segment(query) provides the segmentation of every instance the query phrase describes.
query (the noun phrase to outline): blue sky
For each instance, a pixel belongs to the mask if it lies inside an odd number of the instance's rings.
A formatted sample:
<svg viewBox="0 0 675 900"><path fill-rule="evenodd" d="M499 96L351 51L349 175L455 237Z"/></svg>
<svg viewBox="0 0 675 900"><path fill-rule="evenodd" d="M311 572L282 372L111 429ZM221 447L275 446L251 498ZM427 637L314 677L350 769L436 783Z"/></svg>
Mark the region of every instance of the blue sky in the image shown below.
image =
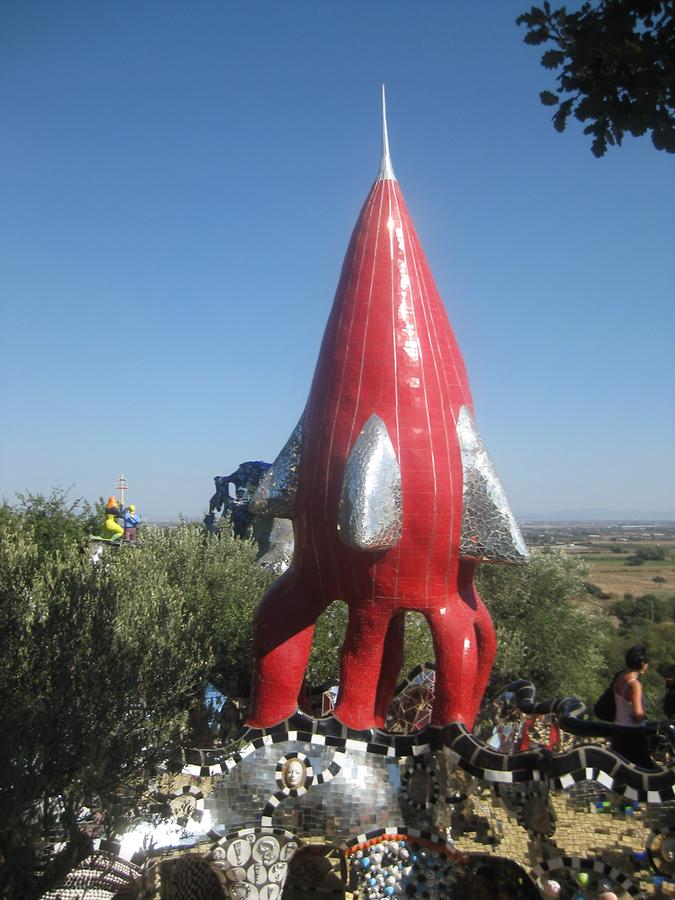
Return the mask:
<svg viewBox="0 0 675 900"><path fill-rule="evenodd" d="M518 515L584 509L660 511L675 516L673 369L675 257L673 157L653 150L648 138L633 140L597 161L577 124L558 136L537 96L552 80L513 22L528 2L241 2L23 2L4 3L0 12L0 388L0 496L73 485L73 496L109 495L123 471L141 513L151 518L199 515L208 503L214 475L228 473L245 459L274 459L303 408L347 242L379 161L379 85L386 84L393 164L467 363L480 429Z"/></svg>

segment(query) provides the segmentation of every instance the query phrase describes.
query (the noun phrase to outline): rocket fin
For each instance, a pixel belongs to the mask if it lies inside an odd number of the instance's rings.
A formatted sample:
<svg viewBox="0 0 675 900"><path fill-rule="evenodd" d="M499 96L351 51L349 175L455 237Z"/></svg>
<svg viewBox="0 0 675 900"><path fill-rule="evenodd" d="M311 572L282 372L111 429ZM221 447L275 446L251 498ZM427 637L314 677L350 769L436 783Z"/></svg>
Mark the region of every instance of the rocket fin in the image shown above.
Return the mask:
<svg viewBox="0 0 675 900"><path fill-rule="evenodd" d="M463 507L459 554L461 558L487 562L523 562L528 558L528 552L518 525L511 511L505 492L477 429L470 410L462 405L456 427L463 467Z"/></svg>
<svg viewBox="0 0 675 900"><path fill-rule="evenodd" d="M294 519L295 500L297 489L300 463L304 415L304 411L293 432L272 465L263 476L250 502L249 509L252 514L259 516L265 515L280 518Z"/></svg>
<svg viewBox="0 0 675 900"><path fill-rule="evenodd" d="M346 545L362 551L378 552L391 549L399 542L402 532L402 500L401 475L394 449L385 424L376 414L372 414L363 427L349 454L345 469L338 512L338 528L340 540Z"/></svg>

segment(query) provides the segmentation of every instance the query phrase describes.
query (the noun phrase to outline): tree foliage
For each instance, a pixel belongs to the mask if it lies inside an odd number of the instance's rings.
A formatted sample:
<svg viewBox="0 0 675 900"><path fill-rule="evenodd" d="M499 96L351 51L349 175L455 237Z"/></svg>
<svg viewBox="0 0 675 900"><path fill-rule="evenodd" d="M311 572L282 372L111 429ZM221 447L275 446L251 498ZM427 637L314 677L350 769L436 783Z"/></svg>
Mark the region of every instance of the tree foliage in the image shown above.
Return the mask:
<svg viewBox="0 0 675 900"><path fill-rule="evenodd" d="M656 624L673 620L675 616L675 597L665 598L652 594L646 594L636 598L628 594L612 605L611 611L620 621L619 633L627 634L633 626L644 619Z"/></svg>
<svg viewBox="0 0 675 900"><path fill-rule="evenodd" d="M540 699L574 694L589 703L597 697L602 687L606 669L605 651L608 637L607 619L590 615L579 606L578 599L585 594L584 581L585 569L579 561L562 553L546 553L532 552L530 559L524 566L512 567L484 566L480 568L477 580L481 596L489 609L497 632L498 648L491 681L495 689L516 678L526 678L534 682Z"/></svg>
<svg viewBox="0 0 675 900"><path fill-rule="evenodd" d="M69 490L58 487L52 489L49 495L27 491L16 495L18 502L13 505L4 500L0 505L0 528L20 523L31 530L40 555L49 554L80 541L90 534L95 534L100 532L104 517L104 502L102 497L94 505L83 498L69 499Z"/></svg>
<svg viewBox="0 0 675 900"><path fill-rule="evenodd" d="M663 561L667 558L665 549L658 544L651 546L647 546L639 548L632 554L625 559L625 565L637 566L642 565L646 562L651 561Z"/></svg>
<svg viewBox="0 0 675 900"><path fill-rule="evenodd" d="M186 546L175 545L166 561L172 578L185 592L198 599L199 614L203 619L213 642L213 658L208 674L209 679L228 697L249 697L251 688L252 639L256 608L266 589L276 575L255 565L257 547L253 541L234 538L230 522L222 521L217 539L213 540L193 526L182 530L191 537ZM208 549L207 558L195 562L192 543L197 540Z"/></svg>
<svg viewBox="0 0 675 900"><path fill-rule="evenodd" d="M86 807L101 814L103 832L113 835L140 810L148 811L154 801L145 795L152 778L180 763L180 748L186 741L189 711L202 703L204 684L230 658L229 631L252 619L252 610L269 577L254 566L254 546L234 539L227 528L218 539L189 526L166 530L150 529L142 533L136 546L113 547L96 563L82 540L71 540L54 549L54 532L15 510L5 510L0 523L0 720L4 724L0 751L0 896L35 897L84 854L90 843L80 812ZM50 841L65 841L65 848L38 874L41 851ZM248 662L247 625L233 643Z"/></svg>
<svg viewBox="0 0 675 900"><path fill-rule="evenodd" d="M546 69L558 71L556 91L545 90L540 93L541 103L556 107L552 120L557 131L563 132L571 115L585 124L584 133L593 136L591 150L597 158L605 154L608 145L620 145L625 133L640 136L650 131L654 148L675 153L675 34L672 0L601 0L596 3L584 2L577 11L569 12L565 6L552 10L548 2L519 16L515 22L528 28L523 40L529 45L547 45L540 62Z"/></svg>

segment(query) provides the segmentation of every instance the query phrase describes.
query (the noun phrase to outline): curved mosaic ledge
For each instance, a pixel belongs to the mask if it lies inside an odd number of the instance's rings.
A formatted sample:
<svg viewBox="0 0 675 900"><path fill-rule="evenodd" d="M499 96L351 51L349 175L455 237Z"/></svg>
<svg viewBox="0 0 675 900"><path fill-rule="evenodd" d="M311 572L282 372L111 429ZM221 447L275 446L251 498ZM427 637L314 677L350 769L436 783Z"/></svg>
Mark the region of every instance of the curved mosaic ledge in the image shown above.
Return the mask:
<svg viewBox="0 0 675 900"><path fill-rule="evenodd" d="M457 756L458 765L472 775L490 783L505 784L547 779L559 789L567 790L579 781L596 781L605 788L632 800L660 803L675 799L675 764L653 772L633 765L609 749L590 743L556 755L544 748L507 754L492 749L470 734L462 723L451 723L441 728L430 726L412 735L393 734L375 729L352 731L333 717L318 719L299 712L271 729L243 729L237 741L238 749L229 754L225 751L200 752L199 760L188 752L184 773L198 777L226 774L257 749L287 742L307 743L312 746L333 748L337 752L356 751L393 758L420 757L445 747ZM587 736L608 736L622 729L607 723L582 721L577 717L586 709L578 699L572 698L534 703L534 687L528 682L517 682L507 688L514 694L518 707L528 713L540 714L553 713L558 715L563 729ZM655 734L660 723L649 723L648 728Z"/></svg>

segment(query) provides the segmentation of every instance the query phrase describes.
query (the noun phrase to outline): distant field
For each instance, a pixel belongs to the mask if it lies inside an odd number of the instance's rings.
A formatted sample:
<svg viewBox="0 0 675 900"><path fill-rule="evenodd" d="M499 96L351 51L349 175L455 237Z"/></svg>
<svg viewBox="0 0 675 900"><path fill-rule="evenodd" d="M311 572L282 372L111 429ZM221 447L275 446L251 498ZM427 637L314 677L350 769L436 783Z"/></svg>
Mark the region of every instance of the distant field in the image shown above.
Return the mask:
<svg viewBox="0 0 675 900"><path fill-rule="evenodd" d="M590 562L601 564L606 564L612 566L618 564L623 567L630 568L625 566L625 561L628 555L610 554L604 555L600 553L587 553L583 552L576 555ZM675 566L675 561L670 559L660 560L646 561L643 566L647 566L671 568Z"/></svg>
<svg viewBox="0 0 675 900"><path fill-rule="evenodd" d="M626 555L579 554L589 564L590 572L587 580L597 585L606 593L610 593L620 599L625 592L638 596L650 593L663 598L675 596L675 559L659 561L648 561L637 567L625 565ZM665 578L665 583L654 582L653 578L659 576Z"/></svg>
<svg viewBox="0 0 675 900"><path fill-rule="evenodd" d="M638 596L650 594L667 599L675 596L675 522L641 523L569 523L528 523L524 525L526 540L530 546L559 549L578 559L584 560L589 569L588 580L614 599L621 599L626 592ZM658 547L663 551L666 558L662 560L646 560L639 566L626 565L626 560L643 551L652 551ZM654 581L654 577L666 579L663 583ZM611 606L609 599L604 605Z"/></svg>

